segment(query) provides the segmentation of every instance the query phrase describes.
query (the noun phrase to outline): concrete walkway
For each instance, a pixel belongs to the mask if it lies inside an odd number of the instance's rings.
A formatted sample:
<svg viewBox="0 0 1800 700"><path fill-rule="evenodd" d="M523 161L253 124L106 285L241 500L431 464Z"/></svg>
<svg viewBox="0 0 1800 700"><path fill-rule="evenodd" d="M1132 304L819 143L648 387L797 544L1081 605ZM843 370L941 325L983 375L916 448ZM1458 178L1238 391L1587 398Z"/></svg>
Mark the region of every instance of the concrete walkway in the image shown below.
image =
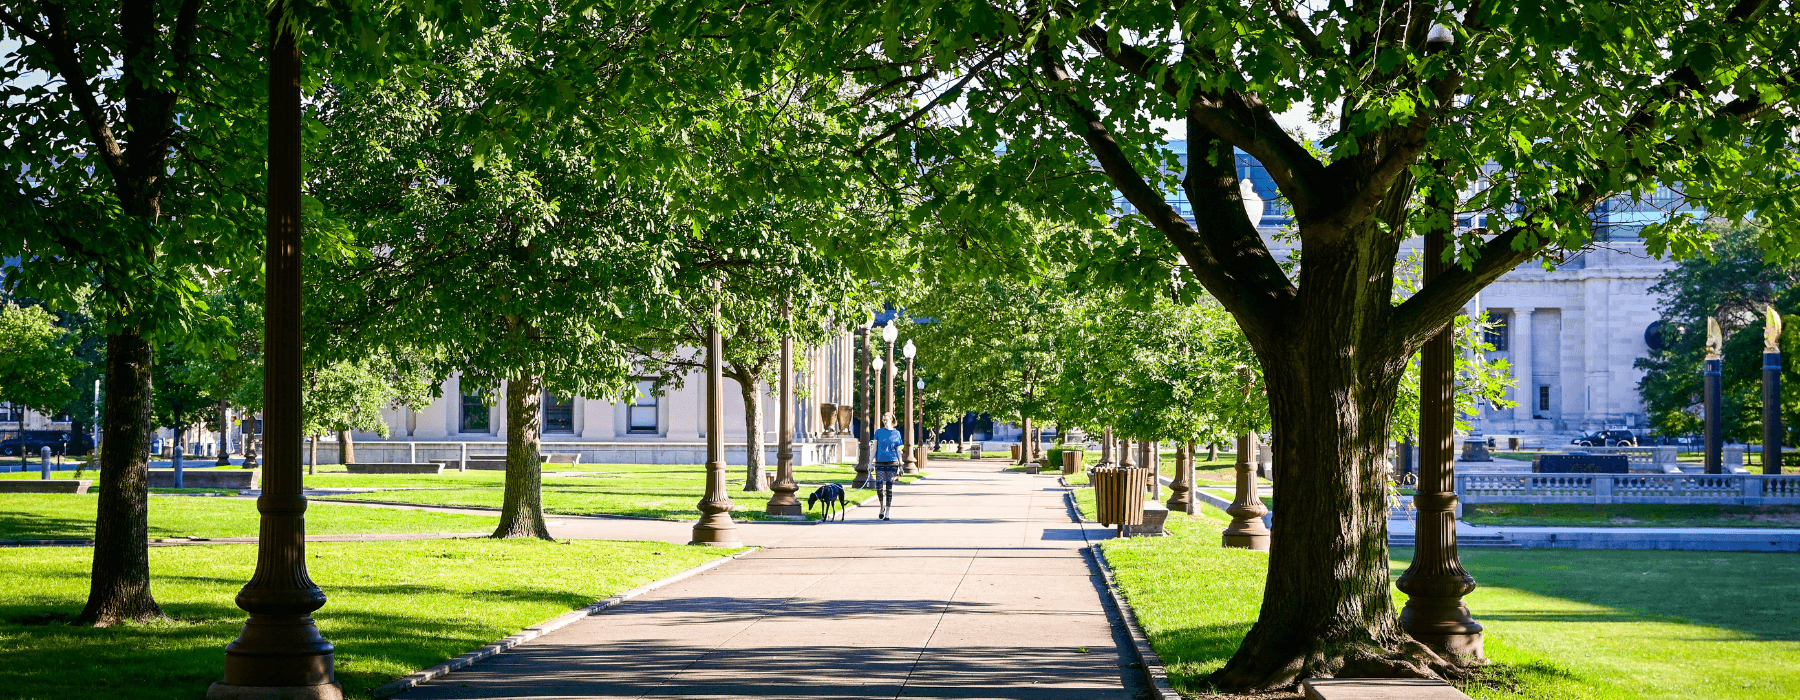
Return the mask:
<svg viewBox="0 0 1800 700"><path fill-rule="evenodd" d="M658 590L395 697L402 698L882 698L921 697L1104 700L1136 697L1142 673L1130 668L1129 645L1083 547L1109 530L1074 523L1052 478L1006 473L998 460L970 463L945 460L931 464L931 478L899 488L891 521L877 521L874 507L852 509L848 521L809 526L765 524L746 540L769 536L770 547Z"/></svg>

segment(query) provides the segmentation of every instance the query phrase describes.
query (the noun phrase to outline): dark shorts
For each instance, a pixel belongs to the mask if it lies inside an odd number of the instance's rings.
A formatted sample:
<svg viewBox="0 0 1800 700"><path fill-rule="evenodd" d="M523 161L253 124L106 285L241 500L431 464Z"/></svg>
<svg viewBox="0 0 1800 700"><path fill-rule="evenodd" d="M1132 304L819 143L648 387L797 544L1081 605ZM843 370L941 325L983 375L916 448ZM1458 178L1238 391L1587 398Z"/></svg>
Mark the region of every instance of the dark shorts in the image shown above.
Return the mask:
<svg viewBox="0 0 1800 700"><path fill-rule="evenodd" d="M874 466L877 481L892 482L897 478L902 468L899 463L878 463Z"/></svg>

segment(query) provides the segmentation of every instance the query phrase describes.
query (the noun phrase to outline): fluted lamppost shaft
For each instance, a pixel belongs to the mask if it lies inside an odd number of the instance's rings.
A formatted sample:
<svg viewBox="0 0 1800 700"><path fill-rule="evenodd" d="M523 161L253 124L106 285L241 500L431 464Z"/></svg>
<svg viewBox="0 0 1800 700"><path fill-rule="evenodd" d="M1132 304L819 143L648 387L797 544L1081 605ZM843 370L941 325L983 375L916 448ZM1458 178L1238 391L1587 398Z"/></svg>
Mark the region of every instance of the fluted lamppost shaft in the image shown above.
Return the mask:
<svg viewBox="0 0 1800 700"><path fill-rule="evenodd" d="M213 700L340 700L344 695L334 676L334 646L322 637L310 614L324 605L326 597L310 578L306 568L303 478L301 467L302 297L302 259L301 196L302 158L301 66L295 24L288 21L281 2L268 15L271 35L265 281L263 493L257 499L260 523L256 570L235 601L250 615L238 638L226 646L224 680L211 686L206 695Z"/></svg>
<svg viewBox="0 0 1800 700"><path fill-rule="evenodd" d="M707 449L706 492L697 507L703 515L693 528L693 540L688 544L724 547L740 547L737 529L729 513L733 506L726 487L727 473L724 446L723 410L724 404L722 370L723 343L718 324L720 309L715 302L708 328L706 392Z"/></svg>
<svg viewBox="0 0 1800 700"><path fill-rule="evenodd" d="M1175 474L1170 483L1171 495L1165 504L1170 511L1192 514L1193 506L1191 493L1194 475L1193 462L1196 447L1193 441L1185 441L1177 444L1175 460Z"/></svg>
<svg viewBox="0 0 1800 700"><path fill-rule="evenodd" d="M857 369L861 378L856 387L858 410L861 426L858 436L858 455L854 487L863 488L868 486L872 460L872 434L875 424L874 391L874 374L872 369L871 329L866 325L857 330L860 353Z"/></svg>
<svg viewBox="0 0 1800 700"><path fill-rule="evenodd" d="M794 438L793 411L795 400L793 382L793 353L792 338L785 335L781 340L779 397L780 403L778 433L777 476L775 482L771 487L773 494L766 507L767 515L786 517L803 517L804 513L795 495L798 487L793 477L793 442ZM787 319L791 313L791 302L783 301L783 319Z"/></svg>
<svg viewBox="0 0 1800 700"><path fill-rule="evenodd" d="M897 413L895 383L898 367L895 361L895 344L891 339L886 345L886 358L884 367L885 379L885 402L883 415ZM890 324L897 322L891 320Z"/></svg>
<svg viewBox="0 0 1800 700"><path fill-rule="evenodd" d="M916 441L915 436L916 425L914 418L915 397L913 384L915 367L913 358L908 357L904 380L905 384L905 411L904 462L903 473L911 474L919 472L919 467L914 450Z"/></svg>
<svg viewBox="0 0 1800 700"><path fill-rule="evenodd" d="M1456 537L1454 474L1455 349L1453 324L1429 338L1420 351L1420 437L1417 491L1414 500L1417 516L1415 556L1395 585L1410 596L1399 617L1403 629L1417 640L1444 655L1472 660L1482 659L1482 626L1472 618L1462 599L1476 587L1475 581L1460 563ZM1450 231L1426 231L1423 280L1427 285L1446 272L1449 263L1444 262ZM1452 205L1439 199L1437 208L1448 211Z"/></svg>

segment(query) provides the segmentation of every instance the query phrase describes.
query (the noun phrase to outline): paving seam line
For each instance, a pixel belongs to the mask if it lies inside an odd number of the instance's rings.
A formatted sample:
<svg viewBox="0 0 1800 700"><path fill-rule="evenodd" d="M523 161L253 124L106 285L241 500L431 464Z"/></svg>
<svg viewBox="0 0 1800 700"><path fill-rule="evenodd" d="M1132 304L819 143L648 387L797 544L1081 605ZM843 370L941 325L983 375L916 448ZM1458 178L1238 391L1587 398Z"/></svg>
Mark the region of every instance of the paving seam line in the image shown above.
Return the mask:
<svg viewBox="0 0 1800 700"><path fill-rule="evenodd" d="M370 692L373 698L387 698L469 666L588 617L593 616L654 590L676 583L762 549L761 547L751 547L742 552L721 557L662 579L619 593L585 607L532 626L482 647L376 688Z"/></svg>
<svg viewBox="0 0 1800 700"><path fill-rule="evenodd" d="M1121 618L1133 641L1133 651L1146 677L1150 682L1154 695L1160 700L1182 700L1180 694L1171 686L1162 660L1150 645L1139 624L1135 610L1120 591L1115 578L1114 573L1104 555L1100 542L1087 540L1094 560L1103 574L1105 587L1121 614ZM1078 522L1090 522L1082 514L1071 490L1065 492L1065 500ZM1087 530L1083 527L1084 541Z"/></svg>

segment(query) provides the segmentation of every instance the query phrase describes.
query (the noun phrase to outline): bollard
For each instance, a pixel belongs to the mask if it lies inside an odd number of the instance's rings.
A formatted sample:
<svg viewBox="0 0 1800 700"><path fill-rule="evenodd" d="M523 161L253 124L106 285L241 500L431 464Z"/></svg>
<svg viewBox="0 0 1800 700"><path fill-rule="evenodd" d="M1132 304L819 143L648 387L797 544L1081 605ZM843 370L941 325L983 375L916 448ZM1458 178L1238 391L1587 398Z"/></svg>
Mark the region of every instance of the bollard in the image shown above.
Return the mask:
<svg viewBox="0 0 1800 700"><path fill-rule="evenodd" d="M466 442L460 444L461 450L460 454L459 471L466 472L468 468L468 445Z"/></svg>
<svg viewBox="0 0 1800 700"><path fill-rule="evenodd" d="M48 446L42 446L40 450L41 479L46 480L51 479L51 470L50 466L51 448Z"/></svg>
<svg viewBox="0 0 1800 700"><path fill-rule="evenodd" d="M176 445L173 450L172 456L173 466L174 488L184 488L183 481L183 463L184 451L182 446Z"/></svg>

